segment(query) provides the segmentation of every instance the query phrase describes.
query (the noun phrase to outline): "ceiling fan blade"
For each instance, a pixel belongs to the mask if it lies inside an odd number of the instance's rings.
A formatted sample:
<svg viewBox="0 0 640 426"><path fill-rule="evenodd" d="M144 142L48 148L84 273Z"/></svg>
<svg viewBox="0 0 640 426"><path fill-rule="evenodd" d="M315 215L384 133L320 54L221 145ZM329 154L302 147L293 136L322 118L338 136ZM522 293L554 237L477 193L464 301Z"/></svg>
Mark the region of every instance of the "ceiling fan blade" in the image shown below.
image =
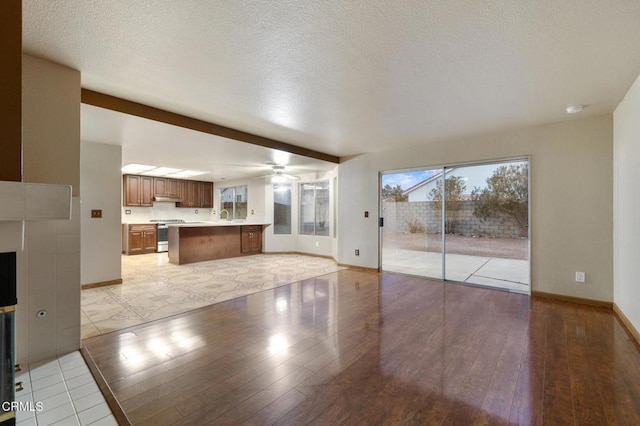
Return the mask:
<svg viewBox="0 0 640 426"><path fill-rule="evenodd" d="M273 176L275 175L271 174L266 174L268 175L264 175L256 177L250 178L253 179L262 179Z"/></svg>
<svg viewBox="0 0 640 426"><path fill-rule="evenodd" d="M299 176L295 176L287 174L279 174L282 176L289 179L295 180L299 180L300 178Z"/></svg>

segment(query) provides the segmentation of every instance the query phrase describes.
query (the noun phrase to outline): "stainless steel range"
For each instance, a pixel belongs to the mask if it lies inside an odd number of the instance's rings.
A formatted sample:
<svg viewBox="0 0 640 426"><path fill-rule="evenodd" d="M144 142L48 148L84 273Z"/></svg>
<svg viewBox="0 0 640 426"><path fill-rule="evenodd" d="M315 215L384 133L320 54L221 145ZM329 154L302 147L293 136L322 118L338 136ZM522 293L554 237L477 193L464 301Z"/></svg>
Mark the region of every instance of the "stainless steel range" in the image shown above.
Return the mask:
<svg viewBox="0 0 640 426"><path fill-rule="evenodd" d="M184 220L176 219L162 219L158 220L151 220L149 221L157 224L157 252L168 252L168 225L176 223L184 223Z"/></svg>

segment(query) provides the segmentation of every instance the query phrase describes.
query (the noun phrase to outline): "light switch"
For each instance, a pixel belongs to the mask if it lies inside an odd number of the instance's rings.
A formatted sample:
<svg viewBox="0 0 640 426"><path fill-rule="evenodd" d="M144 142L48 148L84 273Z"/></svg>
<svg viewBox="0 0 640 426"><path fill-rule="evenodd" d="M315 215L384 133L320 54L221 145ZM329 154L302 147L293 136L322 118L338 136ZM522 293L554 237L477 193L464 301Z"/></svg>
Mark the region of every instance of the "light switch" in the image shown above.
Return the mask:
<svg viewBox="0 0 640 426"><path fill-rule="evenodd" d="M102 210L91 210L91 218L102 218Z"/></svg>

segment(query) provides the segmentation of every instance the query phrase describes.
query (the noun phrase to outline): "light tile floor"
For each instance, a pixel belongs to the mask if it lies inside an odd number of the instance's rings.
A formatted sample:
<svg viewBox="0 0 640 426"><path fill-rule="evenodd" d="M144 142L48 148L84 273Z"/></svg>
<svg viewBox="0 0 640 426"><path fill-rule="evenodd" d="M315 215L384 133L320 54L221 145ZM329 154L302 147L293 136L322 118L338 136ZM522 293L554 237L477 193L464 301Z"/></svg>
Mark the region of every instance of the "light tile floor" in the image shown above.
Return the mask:
<svg viewBox="0 0 640 426"><path fill-rule="evenodd" d="M103 426L118 425L113 415L79 351L77 351L54 359L31 364L21 372L17 373L16 382L22 382L24 388L16 393L16 401L20 404L16 416L17 426L36 426L59 425L63 426L82 425Z"/></svg>
<svg viewBox="0 0 640 426"><path fill-rule="evenodd" d="M122 256L122 272L123 284L92 289L82 290L82 339L140 324L271 288L344 269L331 259L294 254L264 254L179 265L170 264L166 253Z"/></svg>

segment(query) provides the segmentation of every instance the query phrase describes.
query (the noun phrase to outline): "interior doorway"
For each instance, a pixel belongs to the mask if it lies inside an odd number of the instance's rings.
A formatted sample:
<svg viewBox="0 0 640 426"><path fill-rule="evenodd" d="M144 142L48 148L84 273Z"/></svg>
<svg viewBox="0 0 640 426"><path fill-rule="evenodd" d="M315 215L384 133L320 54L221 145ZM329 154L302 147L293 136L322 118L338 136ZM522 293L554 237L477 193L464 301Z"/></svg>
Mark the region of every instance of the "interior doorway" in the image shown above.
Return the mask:
<svg viewBox="0 0 640 426"><path fill-rule="evenodd" d="M529 193L529 158L517 158L483 163L447 165L437 167L384 172L380 176L380 209L384 224L380 229L380 262L382 270L508 290L521 293L530 294Z"/></svg>

